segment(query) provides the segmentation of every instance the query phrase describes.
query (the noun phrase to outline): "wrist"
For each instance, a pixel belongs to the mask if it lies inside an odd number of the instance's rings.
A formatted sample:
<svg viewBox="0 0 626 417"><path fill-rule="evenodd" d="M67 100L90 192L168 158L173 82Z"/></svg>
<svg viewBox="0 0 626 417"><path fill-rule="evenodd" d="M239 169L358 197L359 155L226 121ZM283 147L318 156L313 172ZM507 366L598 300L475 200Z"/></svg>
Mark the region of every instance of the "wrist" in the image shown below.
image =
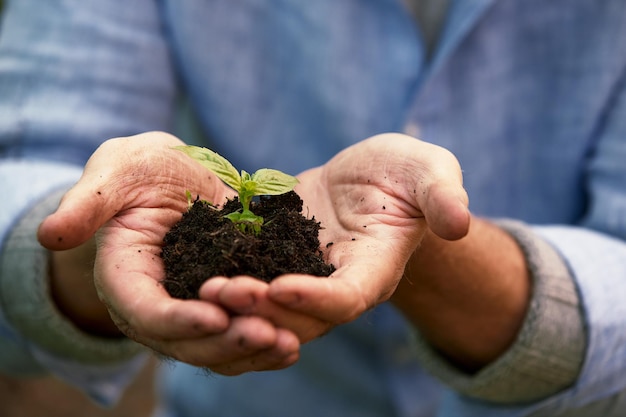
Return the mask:
<svg viewBox="0 0 626 417"><path fill-rule="evenodd" d="M494 360L512 344L522 324L528 305L530 294L530 280L523 253L515 241L505 232L494 225L483 220L474 218L467 237L456 241L446 241L428 232L421 245L408 262L404 276L392 298L392 302L399 308L433 346L457 366L469 372L475 371Z"/></svg>
<svg viewBox="0 0 626 417"><path fill-rule="evenodd" d="M93 268L96 250L94 238L79 247L64 251L50 251L49 269L50 291L52 299L59 311L77 327L84 332L97 336L106 337L122 337L123 335L115 325L109 315L108 311L105 306L100 300L93 282Z"/></svg>
<svg viewBox="0 0 626 417"><path fill-rule="evenodd" d="M115 363L125 360L143 351L143 347L127 338L104 338L79 330L75 323L59 311L58 307L52 299L50 287L50 253L46 250L33 238L37 232L37 225L51 212L57 207L64 192L60 191L47 197L34 207L19 220L6 239L0 257L0 305L7 322L21 338L25 346L31 345L37 349L59 358L71 358L73 362L94 364Z"/></svg>
<svg viewBox="0 0 626 417"><path fill-rule="evenodd" d="M563 257L532 228L521 222L509 220L499 220L495 223L513 237L523 250L532 281L532 295L524 321L512 345L495 360L471 375L453 363L438 350L417 329L414 333L415 349L422 366L450 387L461 394L487 401L510 404L536 401L556 393L573 384L579 376L585 357L587 337L583 310L574 279Z"/></svg>

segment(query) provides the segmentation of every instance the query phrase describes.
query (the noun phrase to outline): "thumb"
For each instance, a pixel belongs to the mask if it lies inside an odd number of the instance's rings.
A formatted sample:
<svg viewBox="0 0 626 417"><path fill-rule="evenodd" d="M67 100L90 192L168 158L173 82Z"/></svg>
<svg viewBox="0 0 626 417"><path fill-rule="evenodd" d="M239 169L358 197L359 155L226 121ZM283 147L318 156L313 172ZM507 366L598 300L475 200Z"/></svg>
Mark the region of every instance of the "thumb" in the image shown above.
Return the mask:
<svg viewBox="0 0 626 417"><path fill-rule="evenodd" d="M89 175L84 173L76 185L66 193L55 213L48 216L39 227L37 237L40 243L45 247L51 250L64 250L74 248L85 242L94 235L99 228L119 211L121 203L112 198L117 193L112 193L107 197L104 191L104 187L99 186Z"/></svg>
<svg viewBox="0 0 626 417"><path fill-rule="evenodd" d="M460 184L455 184L435 183L429 187L427 192L423 197L424 201L420 203L426 222L431 230L440 237L447 240L456 240L465 236L468 232L471 218L468 206L468 197L466 192Z"/></svg>
<svg viewBox="0 0 626 417"><path fill-rule="evenodd" d="M180 140L171 135L160 132L149 132L135 136L110 139L102 143L87 162L81 177L74 187L67 192L56 211L42 222L38 231L38 239L43 246L52 250L63 250L75 247L83 243L93 236L99 228L121 211L133 205L135 199L147 196L151 185L158 181L168 182L170 179L165 171L170 173L180 169L177 161L168 159L177 154L170 150L171 146L183 144ZM167 153L168 157L164 156L163 152Z"/></svg>

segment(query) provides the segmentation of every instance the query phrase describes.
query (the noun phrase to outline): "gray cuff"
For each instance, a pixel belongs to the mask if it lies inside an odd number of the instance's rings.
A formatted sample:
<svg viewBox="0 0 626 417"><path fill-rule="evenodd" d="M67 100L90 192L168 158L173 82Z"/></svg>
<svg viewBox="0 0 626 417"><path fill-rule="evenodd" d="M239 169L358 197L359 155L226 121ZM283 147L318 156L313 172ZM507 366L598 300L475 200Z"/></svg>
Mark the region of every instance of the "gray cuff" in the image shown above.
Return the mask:
<svg viewBox="0 0 626 417"><path fill-rule="evenodd" d="M13 229L6 240L3 251L0 255L0 305L9 323L27 339L39 347L56 356L87 364L108 364L128 359L144 349L128 338L111 339L92 336L81 331L58 311L49 294L48 277L49 252L36 241L36 231L41 221L57 207L63 192L58 192L45 199L24 216Z"/></svg>
<svg viewBox="0 0 626 417"><path fill-rule="evenodd" d="M524 223L502 220L495 223L508 232L520 245L526 257L531 276L533 287L529 308L525 320L514 344L496 360L473 375L469 375L456 368L437 353L419 333L415 332L417 348L421 363L426 369L461 394L496 403L521 403L539 400L556 393L573 384L579 375L586 349L586 331L575 283L565 263L553 248L539 237Z"/></svg>

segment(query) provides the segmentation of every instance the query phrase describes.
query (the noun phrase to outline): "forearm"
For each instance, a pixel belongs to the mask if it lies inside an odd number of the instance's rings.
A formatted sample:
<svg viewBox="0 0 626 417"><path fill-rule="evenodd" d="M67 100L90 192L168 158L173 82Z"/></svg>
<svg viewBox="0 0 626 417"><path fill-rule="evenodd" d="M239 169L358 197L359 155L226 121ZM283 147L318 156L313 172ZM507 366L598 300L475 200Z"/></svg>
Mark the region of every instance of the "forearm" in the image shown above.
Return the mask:
<svg viewBox="0 0 626 417"><path fill-rule="evenodd" d="M431 316L419 316L420 310L414 312L416 352L423 366L459 393L487 401L508 404L535 401L557 393L574 384L578 380L588 345L584 314L579 297L577 285L566 258L527 224L508 220L497 220L494 225L479 223L488 227L500 227L502 231L492 230L501 236L475 245L476 249L486 244L489 257L503 262L501 275L492 286L474 272L482 270L491 271L477 260L466 266L460 261L448 269L456 274L443 277L437 285L424 286L423 291L433 293L436 288L444 302L424 296L435 310ZM521 295L516 301L509 281L514 277L505 267L512 260L502 254L510 243L516 244L522 253L527 277L528 292L526 296L527 304L516 325L514 307L524 299ZM455 262L451 254L434 252L432 262ZM473 233L480 231L488 237L489 229L481 229L475 221L467 241L472 243ZM488 355L483 355L484 364L476 360L476 352L490 352L495 357L487 361ZM403 295L403 308L411 312L411 299ZM460 331L457 326L467 326ZM450 347L441 345L449 342ZM424 278L411 276L416 280Z"/></svg>
<svg viewBox="0 0 626 417"><path fill-rule="evenodd" d="M446 241L428 232L421 245L411 258L406 268L405 274L392 298L393 302L432 345L458 367L470 372L475 371L494 360L512 344L523 322L529 303L531 288L529 274L522 250L510 235L495 225L481 219L473 218L468 235L459 241Z"/></svg>
<svg viewBox="0 0 626 417"><path fill-rule="evenodd" d="M50 251L50 290L51 296L56 306L62 314L84 332L103 337L122 337L123 335L113 322L104 304L100 301L93 282L93 268L96 250L94 238L76 248L64 251Z"/></svg>
<svg viewBox="0 0 626 417"><path fill-rule="evenodd" d="M122 362L142 350L140 346L125 338L108 338L100 337L92 332L80 331L75 320L67 315L53 299L49 271L49 253L35 241L36 228L45 215L54 209L58 203L59 193L40 202L17 223L5 242L0 258L0 305L8 322L21 336L24 343L32 344L54 356L70 360L74 363L108 364ZM75 302L87 302L90 296L86 287L80 286L66 294ZM83 283L93 285L91 280L85 279Z"/></svg>

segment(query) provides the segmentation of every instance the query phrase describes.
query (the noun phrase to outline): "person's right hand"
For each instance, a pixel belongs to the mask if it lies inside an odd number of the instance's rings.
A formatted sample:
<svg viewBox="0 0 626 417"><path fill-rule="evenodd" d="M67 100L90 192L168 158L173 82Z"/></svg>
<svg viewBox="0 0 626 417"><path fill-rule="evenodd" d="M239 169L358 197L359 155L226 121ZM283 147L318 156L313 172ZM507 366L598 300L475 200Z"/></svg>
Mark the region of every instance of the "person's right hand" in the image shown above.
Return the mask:
<svg viewBox="0 0 626 417"><path fill-rule="evenodd" d="M99 304L99 297L116 325L124 334L162 354L193 365L205 367L219 373L232 375L244 372L285 368L294 363L299 356L299 340L291 331L277 328L264 318L252 316L231 316L217 304L198 300L182 300L171 298L159 283L165 275L160 254L163 237L187 207L186 190L218 205L234 194L219 179L183 154L170 148L183 142L166 133L152 132L132 137L112 139L102 144L91 157L80 180L64 197L57 211L43 221L39 229L38 237L42 245L53 251L73 250L66 257L69 262L74 255L85 256L79 248L96 236L97 251L93 275L97 292L81 291L76 285L76 277L53 276L57 302L68 303L79 301L80 307L61 306L61 311L79 315L81 309ZM91 311L107 313L105 309L97 308Z"/></svg>

